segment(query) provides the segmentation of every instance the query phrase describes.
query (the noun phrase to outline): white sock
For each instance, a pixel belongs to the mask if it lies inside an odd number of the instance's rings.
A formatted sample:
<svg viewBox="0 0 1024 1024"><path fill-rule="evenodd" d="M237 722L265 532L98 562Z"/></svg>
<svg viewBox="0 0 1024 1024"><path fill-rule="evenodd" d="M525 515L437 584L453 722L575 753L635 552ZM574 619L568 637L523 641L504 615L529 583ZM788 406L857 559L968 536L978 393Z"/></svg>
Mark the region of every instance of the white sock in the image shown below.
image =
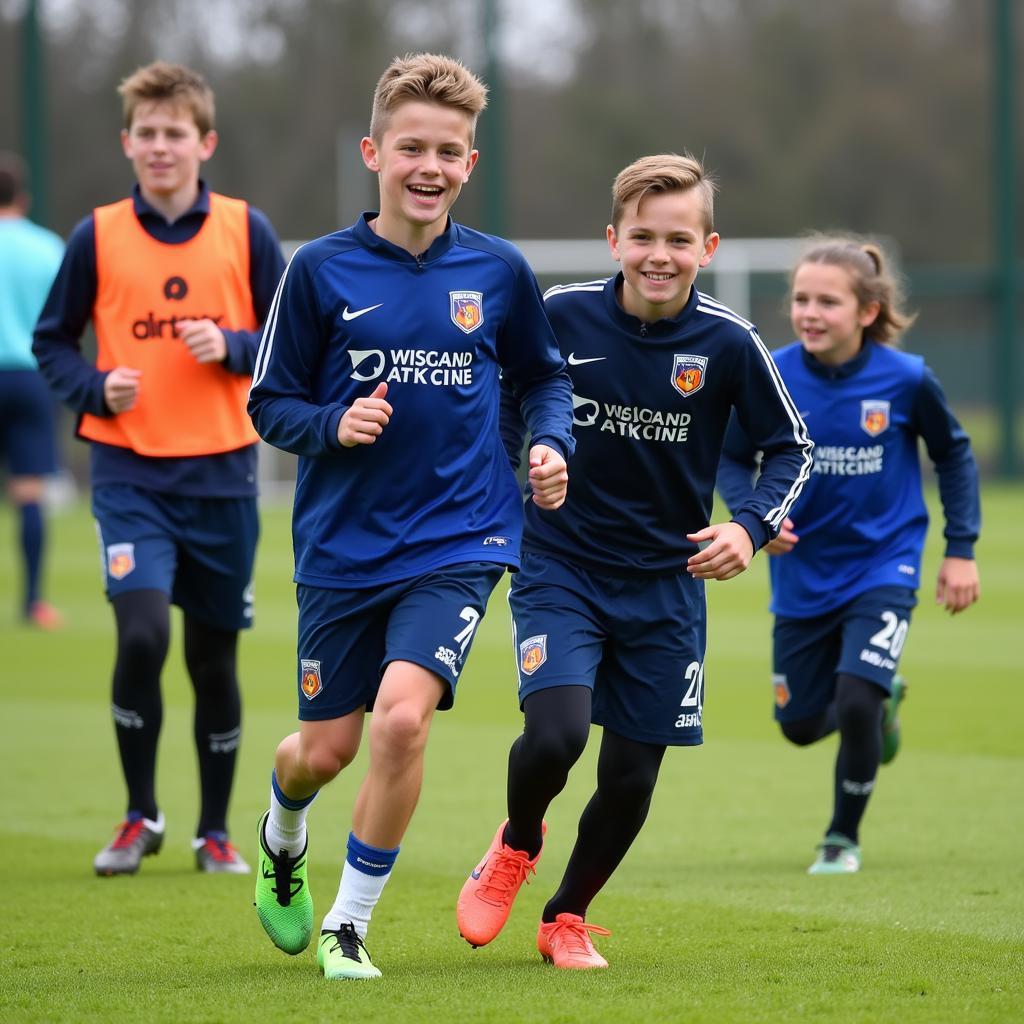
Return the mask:
<svg viewBox="0 0 1024 1024"><path fill-rule="evenodd" d="M362 843L350 832L347 855L337 895L334 904L323 920L322 930L335 931L344 923L351 923L360 937L365 940L372 913L390 876L399 848L385 850ZM360 862L373 870L372 874L360 869Z"/></svg>
<svg viewBox="0 0 1024 1024"><path fill-rule="evenodd" d="M312 799L299 808L285 806L278 797L277 788L272 783L269 814L265 826L265 834L267 846L272 853L276 854L282 849L291 857L295 857L302 852L306 844L306 818Z"/></svg>
<svg viewBox="0 0 1024 1024"><path fill-rule="evenodd" d="M390 872L383 875L367 875L346 862L344 866L337 896L331 909L324 918L321 930L336 930L344 923L352 923L359 936L365 940L372 913L390 876Z"/></svg>

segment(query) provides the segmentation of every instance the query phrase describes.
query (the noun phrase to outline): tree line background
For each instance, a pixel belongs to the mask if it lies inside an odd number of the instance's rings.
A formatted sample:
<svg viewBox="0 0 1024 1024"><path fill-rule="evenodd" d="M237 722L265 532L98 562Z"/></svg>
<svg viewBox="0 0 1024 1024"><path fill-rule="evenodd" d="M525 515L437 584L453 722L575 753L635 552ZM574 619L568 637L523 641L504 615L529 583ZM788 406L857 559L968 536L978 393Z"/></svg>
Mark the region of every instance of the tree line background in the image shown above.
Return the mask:
<svg viewBox="0 0 1024 1024"><path fill-rule="evenodd" d="M909 274L913 303L922 313L911 347L925 352L956 398L983 404L992 388L990 285L980 269L991 263L993 248L990 5L976 0L655 0L497 0L497 101L481 122L481 161L456 210L461 221L518 238L600 237L609 216L611 179L624 164L645 153L688 150L701 157L720 183L715 224L724 237L792 236L810 229L844 228L892 239ZM281 238L303 239L336 229L374 201L373 180L361 167L355 145L366 129L375 80L394 54L425 49L451 53L488 77L481 0L42 0L51 168L50 225L64 235L91 207L123 196L133 181L118 142L120 108L115 86L132 69L157 57L184 61L200 69L216 91L220 145L205 174L216 189L244 197L268 213ZM19 23L25 0L0 0L0 147L20 148ZM755 289L755 316L772 344L789 339L778 306L783 283L768 278ZM1017 18L1014 53L1024 54L1024 18ZM1014 237L1024 237L1024 203L1018 203ZM497 186L503 198L499 217L490 202Z"/></svg>

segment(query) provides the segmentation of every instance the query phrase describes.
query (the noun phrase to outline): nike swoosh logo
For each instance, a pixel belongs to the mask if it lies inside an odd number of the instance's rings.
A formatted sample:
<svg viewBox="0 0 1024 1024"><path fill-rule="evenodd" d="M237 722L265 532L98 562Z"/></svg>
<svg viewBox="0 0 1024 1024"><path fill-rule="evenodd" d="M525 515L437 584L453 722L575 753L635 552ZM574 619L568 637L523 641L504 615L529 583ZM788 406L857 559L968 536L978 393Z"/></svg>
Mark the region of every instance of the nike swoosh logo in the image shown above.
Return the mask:
<svg viewBox="0 0 1024 1024"><path fill-rule="evenodd" d="M488 857L479 867L471 872L471 876L474 880L478 880L481 876L483 870L487 863Z"/></svg>
<svg viewBox="0 0 1024 1024"><path fill-rule="evenodd" d="M350 321L355 319L384 305L381 303L358 310L350 312L347 306L343 311L342 315L343 321Z"/></svg>
<svg viewBox="0 0 1024 1024"><path fill-rule="evenodd" d="M811 414L811 410L802 410L798 413L802 420L806 420Z"/></svg>
<svg viewBox="0 0 1024 1024"><path fill-rule="evenodd" d="M608 357L577 358L574 353L570 353L567 360L569 365L574 366L605 360Z"/></svg>

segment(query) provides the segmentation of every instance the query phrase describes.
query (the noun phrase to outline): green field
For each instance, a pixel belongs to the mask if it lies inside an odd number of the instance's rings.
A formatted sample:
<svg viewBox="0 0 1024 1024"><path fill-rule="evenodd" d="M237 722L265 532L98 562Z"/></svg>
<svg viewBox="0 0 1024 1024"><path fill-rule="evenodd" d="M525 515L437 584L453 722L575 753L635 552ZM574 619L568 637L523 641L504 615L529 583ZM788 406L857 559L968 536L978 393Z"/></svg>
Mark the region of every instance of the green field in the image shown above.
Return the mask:
<svg viewBox="0 0 1024 1024"><path fill-rule="evenodd" d="M385 976L379 983L323 983L312 950L292 959L274 950L256 922L250 878L198 875L189 848L197 802L189 689L181 659L178 622L164 681L166 706L158 791L169 826L164 850L134 878L97 879L90 864L124 809L108 705L113 620L102 594L93 526L82 506L55 515L48 591L69 621L56 636L25 631L13 623L13 521L1 507L0 726L4 761L0 831L8 858L0 919L0 1019L7 1021L538 1021L664 1021L1007 1022L1024 1020L1024 632L1021 628L1024 490L988 486L981 549L982 603L952 621L930 602L940 542L936 528L926 556L926 586L902 661L911 689L904 713L904 748L894 764L883 769L862 835L865 867L856 877L809 877L804 873L829 813L834 740L801 751L784 743L772 722L765 567L711 588L704 748L669 751L646 829L588 917L615 933L599 945L613 966L606 972L558 972L542 963L533 945L539 911L557 883L593 782L595 741L548 815L548 839L538 876L522 894L506 931L490 946L473 952L457 935L453 906L462 881L503 817L505 756L519 729L505 602L499 592L479 633L455 710L436 720L424 795L367 941ZM232 821L235 839L254 861L254 823L266 803L272 750L294 721L294 610L287 508L266 509L257 578L257 627L243 639L244 734ZM363 752L358 763L319 797L311 815L311 886L320 913L334 897Z"/></svg>

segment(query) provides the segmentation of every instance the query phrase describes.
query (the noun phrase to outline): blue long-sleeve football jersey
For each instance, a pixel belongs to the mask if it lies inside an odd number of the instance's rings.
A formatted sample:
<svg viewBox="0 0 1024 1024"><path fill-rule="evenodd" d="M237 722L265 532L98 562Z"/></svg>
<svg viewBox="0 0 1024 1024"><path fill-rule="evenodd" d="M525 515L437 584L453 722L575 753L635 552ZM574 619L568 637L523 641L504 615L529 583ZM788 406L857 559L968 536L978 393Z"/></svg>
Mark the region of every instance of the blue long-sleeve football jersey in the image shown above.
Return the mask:
<svg viewBox="0 0 1024 1024"><path fill-rule="evenodd" d="M296 582L327 588L363 587L409 578L446 565L479 560L519 566L523 500L499 434L499 371L515 385L534 438L571 454L571 385L546 317L535 278L520 253L511 244L453 223L418 257L374 234L366 213L354 226L299 247L282 278L259 350L249 406L256 429L268 443L300 455L293 513ZM384 381L394 415L374 444L343 448L336 437L341 416L356 398L368 396Z"/></svg>
<svg viewBox="0 0 1024 1024"><path fill-rule="evenodd" d="M772 353L815 443L813 473L790 514L799 540L791 552L770 559L773 613L786 617L807 618L830 612L870 589L890 585L918 588L928 516L923 498L918 439L922 438L936 470L945 517L946 555L971 559L980 528L979 478L968 438L949 409L939 383L921 358L866 339L860 354L839 367L828 367L806 352L798 341ZM757 445L751 442L740 424L730 425L717 486L730 507L743 503L750 491Z"/></svg>
<svg viewBox="0 0 1024 1024"><path fill-rule="evenodd" d="M776 534L809 472L811 442L770 356L753 325L695 287L679 316L646 324L623 310L615 294L621 274L607 280L555 287L546 294L546 308L572 379L576 451L569 465L570 482L565 505L553 513L528 505L523 549L549 554L610 575L681 573L697 546L684 536L710 524L716 471L730 411L735 408L741 421L767 453L758 486L732 517L748 531L757 550ZM521 448L522 424L517 418L514 389L506 389L502 421L503 438L510 453Z"/></svg>

